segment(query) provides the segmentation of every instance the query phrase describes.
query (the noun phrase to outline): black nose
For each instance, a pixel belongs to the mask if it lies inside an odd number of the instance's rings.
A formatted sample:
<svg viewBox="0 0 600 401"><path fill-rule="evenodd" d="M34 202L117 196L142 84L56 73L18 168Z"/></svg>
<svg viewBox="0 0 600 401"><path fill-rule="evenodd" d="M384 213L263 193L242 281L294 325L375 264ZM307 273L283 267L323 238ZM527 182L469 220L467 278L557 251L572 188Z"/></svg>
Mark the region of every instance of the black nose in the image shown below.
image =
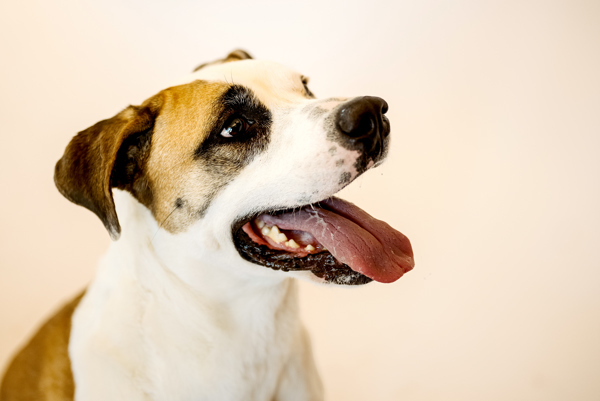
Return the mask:
<svg viewBox="0 0 600 401"><path fill-rule="evenodd" d="M386 101L378 97L366 96L354 99L343 105L338 112L337 119L337 125L339 129L345 137L346 141L356 144L361 143L364 145L364 151L370 154L376 153L380 153L383 141L389 134L390 130L389 120L384 115L388 109Z"/></svg>

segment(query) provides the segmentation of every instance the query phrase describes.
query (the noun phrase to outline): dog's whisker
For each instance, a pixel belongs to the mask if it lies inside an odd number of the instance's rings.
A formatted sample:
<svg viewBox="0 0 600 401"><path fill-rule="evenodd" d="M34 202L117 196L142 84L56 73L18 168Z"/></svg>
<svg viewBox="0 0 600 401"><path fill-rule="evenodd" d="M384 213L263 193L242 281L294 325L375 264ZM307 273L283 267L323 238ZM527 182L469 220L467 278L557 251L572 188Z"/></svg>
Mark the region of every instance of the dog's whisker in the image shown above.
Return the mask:
<svg viewBox="0 0 600 401"><path fill-rule="evenodd" d="M178 207L176 206L167 216L163 221L158 224L158 227L152 238L151 237L151 242L153 242L160 229L160 228L164 227L164 224L175 211L176 211Z"/></svg>

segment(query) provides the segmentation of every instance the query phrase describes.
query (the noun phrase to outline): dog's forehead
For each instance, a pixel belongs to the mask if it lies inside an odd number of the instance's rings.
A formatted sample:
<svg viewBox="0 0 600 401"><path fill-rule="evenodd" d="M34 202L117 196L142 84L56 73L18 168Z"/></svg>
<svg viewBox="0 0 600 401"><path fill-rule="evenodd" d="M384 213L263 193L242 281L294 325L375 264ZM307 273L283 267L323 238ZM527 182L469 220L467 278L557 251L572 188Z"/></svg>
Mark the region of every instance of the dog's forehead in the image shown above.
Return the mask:
<svg viewBox="0 0 600 401"><path fill-rule="evenodd" d="M207 66L193 73L185 79L188 83L194 80L216 81L231 84L242 85L252 90L261 101L268 107L273 107L280 103L285 103L304 98L302 75L295 71L280 64L270 61L249 59Z"/></svg>

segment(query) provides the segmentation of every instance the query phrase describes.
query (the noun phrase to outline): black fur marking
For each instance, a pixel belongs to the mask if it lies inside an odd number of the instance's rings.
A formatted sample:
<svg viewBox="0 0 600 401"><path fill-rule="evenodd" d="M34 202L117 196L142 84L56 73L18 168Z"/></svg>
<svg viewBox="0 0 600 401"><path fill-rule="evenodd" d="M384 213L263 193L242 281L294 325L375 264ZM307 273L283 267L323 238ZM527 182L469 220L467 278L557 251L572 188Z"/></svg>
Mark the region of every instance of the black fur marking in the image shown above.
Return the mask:
<svg viewBox="0 0 600 401"><path fill-rule="evenodd" d="M202 142L194 153L195 158L208 158L217 168L222 164L239 170L266 148L269 142L269 136L272 119L270 111L258 99L250 89L240 85L232 85L228 91L223 95L220 102L223 106L223 110L207 139ZM235 118L241 118L248 122L249 126L246 131L230 138L223 137L221 133L228 122Z"/></svg>
<svg viewBox="0 0 600 401"><path fill-rule="evenodd" d="M339 183L337 184L341 185L345 185L351 182L351 175L349 172L345 172L340 175Z"/></svg>
<svg viewBox="0 0 600 401"><path fill-rule="evenodd" d="M182 198L177 198L175 202L175 207L178 208L182 208L185 202L184 201Z"/></svg>

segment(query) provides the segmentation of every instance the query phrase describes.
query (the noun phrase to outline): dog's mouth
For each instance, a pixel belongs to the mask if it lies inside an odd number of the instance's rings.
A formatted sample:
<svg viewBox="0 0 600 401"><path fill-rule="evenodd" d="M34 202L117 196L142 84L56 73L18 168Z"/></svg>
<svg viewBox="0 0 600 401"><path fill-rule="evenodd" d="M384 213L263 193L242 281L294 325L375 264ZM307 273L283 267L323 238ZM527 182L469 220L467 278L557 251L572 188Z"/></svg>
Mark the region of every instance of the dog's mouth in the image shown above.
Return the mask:
<svg viewBox="0 0 600 401"><path fill-rule="evenodd" d="M407 237L384 222L374 218L353 204L335 197L331 197L323 201L298 208L274 211L267 211L237 222L234 226L233 233L234 243L241 256L248 261L277 270L288 271L300 271L307 270L328 282L338 284L355 285L368 283L373 280L385 283L394 282L415 266L410 242Z"/></svg>

